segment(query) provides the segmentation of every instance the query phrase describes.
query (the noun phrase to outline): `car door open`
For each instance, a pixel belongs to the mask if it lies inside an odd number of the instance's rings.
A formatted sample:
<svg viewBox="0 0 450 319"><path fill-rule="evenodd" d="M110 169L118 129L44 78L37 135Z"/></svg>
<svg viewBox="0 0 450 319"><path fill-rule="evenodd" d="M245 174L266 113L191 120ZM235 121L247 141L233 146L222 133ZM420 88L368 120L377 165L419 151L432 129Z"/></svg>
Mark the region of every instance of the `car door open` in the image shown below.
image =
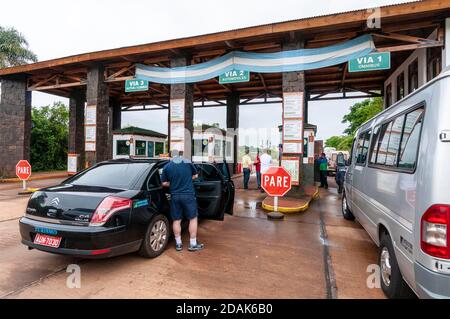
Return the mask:
<svg viewBox="0 0 450 319"><path fill-rule="evenodd" d="M195 165L198 171L199 178L194 181L194 185L197 199L199 217L204 219L223 220L224 218L225 207L226 201L225 182L221 174L215 166L211 164L204 163Z"/></svg>

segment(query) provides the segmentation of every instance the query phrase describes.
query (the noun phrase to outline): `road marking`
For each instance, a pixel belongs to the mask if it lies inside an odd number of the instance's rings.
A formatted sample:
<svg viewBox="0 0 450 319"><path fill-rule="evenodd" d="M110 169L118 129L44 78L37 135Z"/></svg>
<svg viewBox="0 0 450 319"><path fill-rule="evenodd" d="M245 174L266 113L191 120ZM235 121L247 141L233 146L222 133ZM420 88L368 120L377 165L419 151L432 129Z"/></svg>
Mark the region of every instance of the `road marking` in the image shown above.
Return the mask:
<svg viewBox="0 0 450 319"><path fill-rule="evenodd" d="M319 207L320 225L320 236L322 240L323 248L323 253L324 271L325 279L327 294L327 299L337 299L337 285L334 271L330 254L329 253L329 245L327 232L326 227L324 220L324 213L321 207L320 199L316 201Z"/></svg>

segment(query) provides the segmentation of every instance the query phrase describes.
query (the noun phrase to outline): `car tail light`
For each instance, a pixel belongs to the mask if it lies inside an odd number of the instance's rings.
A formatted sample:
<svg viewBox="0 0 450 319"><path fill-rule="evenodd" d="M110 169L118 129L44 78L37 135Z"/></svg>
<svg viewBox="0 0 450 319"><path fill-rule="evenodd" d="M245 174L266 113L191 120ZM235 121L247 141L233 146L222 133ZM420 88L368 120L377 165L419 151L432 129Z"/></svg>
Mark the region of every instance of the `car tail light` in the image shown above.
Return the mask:
<svg viewBox="0 0 450 319"><path fill-rule="evenodd" d="M110 196L104 199L99 205L95 211L92 217L90 222L90 226L101 226L105 224L112 215L116 212L124 209L131 208L132 200L118 197Z"/></svg>
<svg viewBox="0 0 450 319"><path fill-rule="evenodd" d="M448 233L448 229L450 228L450 205L432 205L425 213L422 218L421 225L421 247L423 251L429 255L440 258L450 259L450 245Z"/></svg>

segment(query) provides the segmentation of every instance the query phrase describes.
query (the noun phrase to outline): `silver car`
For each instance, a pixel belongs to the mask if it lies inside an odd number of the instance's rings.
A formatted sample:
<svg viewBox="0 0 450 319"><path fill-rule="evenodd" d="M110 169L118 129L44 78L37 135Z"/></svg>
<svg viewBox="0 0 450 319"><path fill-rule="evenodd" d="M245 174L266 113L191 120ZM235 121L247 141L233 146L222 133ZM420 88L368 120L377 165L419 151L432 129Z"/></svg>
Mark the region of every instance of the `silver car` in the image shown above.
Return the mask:
<svg viewBox="0 0 450 319"><path fill-rule="evenodd" d="M345 180L342 207L343 217L352 221L355 217L379 247L380 284L385 294L391 298L406 297L410 292L408 285L420 298L450 298L450 188L450 69L446 69L436 78L387 109L360 127L355 137Z"/></svg>

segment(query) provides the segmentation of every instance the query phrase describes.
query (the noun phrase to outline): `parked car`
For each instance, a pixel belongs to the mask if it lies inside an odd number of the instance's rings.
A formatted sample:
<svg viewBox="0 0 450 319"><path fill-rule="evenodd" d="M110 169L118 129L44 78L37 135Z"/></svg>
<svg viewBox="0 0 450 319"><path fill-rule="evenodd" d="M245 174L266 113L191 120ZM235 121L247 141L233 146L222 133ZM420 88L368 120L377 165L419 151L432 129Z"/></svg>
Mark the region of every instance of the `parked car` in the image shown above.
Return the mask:
<svg viewBox="0 0 450 319"><path fill-rule="evenodd" d="M450 69L367 122L357 131L352 151L351 162L346 175L342 206L343 215L347 219L356 218L379 247L379 259L381 287L386 295L393 298L402 297L408 294L408 285L419 297L430 298L450 298L450 238L449 234L450 220L450 167L447 162L450 155L450 107Z"/></svg>
<svg viewBox="0 0 450 319"><path fill-rule="evenodd" d="M32 195L28 203L25 216L20 219L20 231L23 244L30 248L53 253L70 255L86 258L104 258L137 251L143 256L152 258L161 254L167 246L171 231L169 202L170 198L167 188L161 186L160 175L167 160L159 159L120 159L100 163L69 178L58 185L40 190ZM224 220L224 213L233 214L234 186L226 164L217 164L201 163L196 165L200 176L194 183L198 205L199 218L206 219Z"/></svg>

